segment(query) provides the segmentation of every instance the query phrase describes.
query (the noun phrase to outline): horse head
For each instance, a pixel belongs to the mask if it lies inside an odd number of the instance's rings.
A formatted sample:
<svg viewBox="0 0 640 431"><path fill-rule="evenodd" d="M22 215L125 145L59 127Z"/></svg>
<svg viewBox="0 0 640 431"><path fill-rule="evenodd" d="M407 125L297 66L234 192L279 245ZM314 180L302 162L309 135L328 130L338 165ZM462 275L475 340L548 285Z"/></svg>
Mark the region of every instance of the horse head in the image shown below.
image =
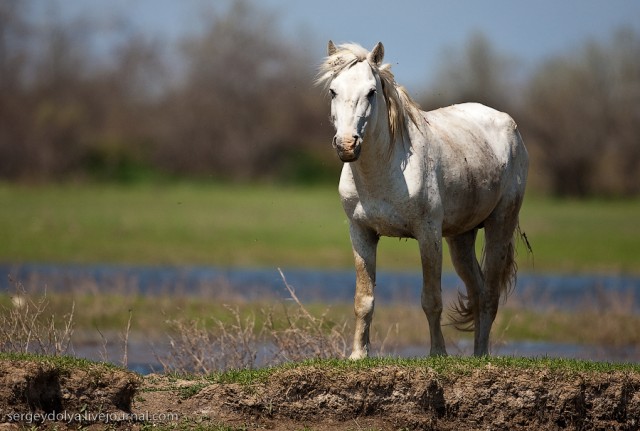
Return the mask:
<svg viewBox="0 0 640 431"><path fill-rule="evenodd" d="M330 41L328 45L328 57L338 69L332 73L332 78L329 84L329 91L331 98L331 119L336 132L331 143L336 150L340 159L344 162L352 162L357 160L360 155L368 130L375 130L378 113L378 109L383 109L384 103L382 84L378 74L373 70L382 64L384 53L383 43L378 43L371 52L348 50L340 50Z"/></svg>

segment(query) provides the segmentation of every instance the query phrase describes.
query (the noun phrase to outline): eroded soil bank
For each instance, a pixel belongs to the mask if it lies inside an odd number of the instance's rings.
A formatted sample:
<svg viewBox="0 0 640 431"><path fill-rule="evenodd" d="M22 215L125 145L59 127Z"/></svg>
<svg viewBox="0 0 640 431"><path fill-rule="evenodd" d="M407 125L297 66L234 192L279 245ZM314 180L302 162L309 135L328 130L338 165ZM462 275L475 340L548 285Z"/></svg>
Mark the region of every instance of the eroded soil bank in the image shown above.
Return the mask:
<svg viewBox="0 0 640 431"><path fill-rule="evenodd" d="M103 429L107 423L113 429L141 429L152 425L183 429L194 427L220 429L330 430L341 429L514 430L534 429L539 430L640 430L640 373L633 371L571 371L540 367L528 368L495 366L489 363L479 368L455 372L441 372L429 367L386 364L369 367L333 367L320 364L281 368L248 382L238 383L230 379L182 379L165 375L139 376L129 372L99 365L74 369L61 369L45 363L5 360L0 362L0 428L10 429L34 425L28 419L38 413L45 418L35 423L44 428ZM52 414L61 414L56 422ZM223 425L231 428L214 428Z"/></svg>

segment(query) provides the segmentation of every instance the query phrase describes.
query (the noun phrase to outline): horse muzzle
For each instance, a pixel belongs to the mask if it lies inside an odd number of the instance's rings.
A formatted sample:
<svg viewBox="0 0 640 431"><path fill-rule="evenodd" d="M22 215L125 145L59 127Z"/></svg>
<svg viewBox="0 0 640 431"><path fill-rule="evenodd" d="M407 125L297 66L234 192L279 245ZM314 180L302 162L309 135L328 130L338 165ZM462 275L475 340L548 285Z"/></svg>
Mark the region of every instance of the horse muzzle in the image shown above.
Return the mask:
<svg viewBox="0 0 640 431"><path fill-rule="evenodd" d="M341 161L346 162L352 162L357 160L360 154L361 150L362 138L358 135L352 135L354 136L342 137L335 136L333 139L333 146L336 150Z"/></svg>

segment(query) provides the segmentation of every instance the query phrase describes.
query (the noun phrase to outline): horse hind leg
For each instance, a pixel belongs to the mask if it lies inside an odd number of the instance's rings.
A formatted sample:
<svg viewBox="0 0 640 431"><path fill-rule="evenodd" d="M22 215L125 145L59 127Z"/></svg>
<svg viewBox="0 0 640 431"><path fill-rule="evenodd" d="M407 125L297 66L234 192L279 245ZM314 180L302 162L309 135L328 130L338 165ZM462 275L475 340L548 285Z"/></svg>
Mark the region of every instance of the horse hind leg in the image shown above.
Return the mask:
<svg viewBox="0 0 640 431"><path fill-rule="evenodd" d="M474 346L474 355L479 356L489 354L489 338L492 325L498 310L500 298L506 298L515 285L517 269L515 258L515 234L518 224L518 217L521 201L517 201L503 206L498 206L485 222L485 241L482 271L484 280L483 287L479 295L477 324L475 329Z"/></svg>
<svg viewBox="0 0 640 431"><path fill-rule="evenodd" d="M444 338L441 327L441 315L443 310L441 290L442 240L440 229L431 232L419 241L423 273L423 286L421 298L422 307L428 321L430 336L430 356L447 356L446 348Z"/></svg>
<svg viewBox="0 0 640 431"><path fill-rule="evenodd" d="M475 243L478 230L474 229L454 237L447 238L451 257L455 270L465 285L467 294L465 295L459 292L458 303L453 306L449 318L457 329L465 331L469 331L478 325L478 309L479 295L483 288L483 279L482 272L475 253Z"/></svg>

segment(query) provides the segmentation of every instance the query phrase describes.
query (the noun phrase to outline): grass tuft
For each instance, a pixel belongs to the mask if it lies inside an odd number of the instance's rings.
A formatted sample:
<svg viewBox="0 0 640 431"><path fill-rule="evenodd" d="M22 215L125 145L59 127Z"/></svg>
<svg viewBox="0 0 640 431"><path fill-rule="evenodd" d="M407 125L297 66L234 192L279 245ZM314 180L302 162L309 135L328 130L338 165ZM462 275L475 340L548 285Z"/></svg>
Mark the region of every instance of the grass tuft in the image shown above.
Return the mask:
<svg viewBox="0 0 640 431"><path fill-rule="evenodd" d="M55 368L63 370L78 370L76 369L87 370L97 367L101 367L107 369L117 370L131 372L120 366L109 362L99 362L67 355L49 355L36 353L6 352L0 352L0 361L23 361L43 364Z"/></svg>

